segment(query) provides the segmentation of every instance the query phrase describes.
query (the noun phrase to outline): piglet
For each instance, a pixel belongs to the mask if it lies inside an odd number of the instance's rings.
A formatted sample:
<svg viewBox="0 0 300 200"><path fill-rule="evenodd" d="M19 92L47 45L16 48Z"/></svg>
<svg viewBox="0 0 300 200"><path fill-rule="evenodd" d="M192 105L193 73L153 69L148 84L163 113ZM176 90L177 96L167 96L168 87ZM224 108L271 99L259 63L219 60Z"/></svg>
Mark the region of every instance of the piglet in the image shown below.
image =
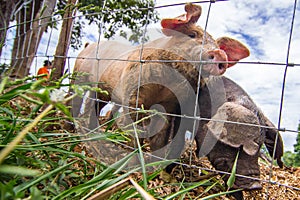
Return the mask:
<svg viewBox="0 0 300 200"><path fill-rule="evenodd" d="M202 118L213 119L210 121L201 121L198 131L196 135L197 151L199 156L207 156L210 161L215 168L227 172L231 172L233 164L238 152L239 154L237 165L237 174L258 178L260 174L258 160L260 149L264 142L271 156L275 148L275 159L280 167L284 167L281 158L283 155L283 142L279 133L275 127L256 105L247 93L237 84L228 78L224 77L212 77L206 81L206 86L202 88L199 96L200 114ZM236 188L241 188L249 190L261 189L260 181L237 176L234 186ZM275 146L275 138L278 133L278 139L276 149ZM226 121L231 121L234 123L224 122ZM225 178L227 180L228 174ZM247 124L255 125L252 126Z"/></svg>

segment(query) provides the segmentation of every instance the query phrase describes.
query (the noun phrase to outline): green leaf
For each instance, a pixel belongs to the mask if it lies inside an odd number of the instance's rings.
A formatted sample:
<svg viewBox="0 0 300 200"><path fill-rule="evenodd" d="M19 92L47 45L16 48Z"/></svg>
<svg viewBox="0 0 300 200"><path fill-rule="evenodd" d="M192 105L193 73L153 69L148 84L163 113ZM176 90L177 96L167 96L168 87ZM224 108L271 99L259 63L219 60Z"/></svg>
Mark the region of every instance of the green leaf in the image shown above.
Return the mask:
<svg viewBox="0 0 300 200"><path fill-rule="evenodd" d="M61 172L63 170L68 167L72 165L76 162L78 162L79 161L74 161L66 165L64 165L49 172L31 181L23 183L24 184L19 185L13 189L17 193L21 192L31 187L36 184L37 184L43 180L49 178L57 173Z"/></svg>
<svg viewBox="0 0 300 200"><path fill-rule="evenodd" d="M118 112L114 113L113 118L109 120L106 124L107 124L107 126L105 130L105 132L106 132L111 129L116 120L116 119L120 117L120 113L117 111Z"/></svg>
<svg viewBox="0 0 300 200"><path fill-rule="evenodd" d="M8 82L8 77L4 77L2 81L1 80L0 89L0 93L1 95L3 91L7 82Z"/></svg>
<svg viewBox="0 0 300 200"><path fill-rule="evenodd" d="M236 171L237 162L239 154L239 150L237 154L233 165L231 174L228 180L227 179L227 184L228 188L231 188L233 185L235 181Z"/></svg>
<svg viewBox="0 0 300 200"><path fill-rule="evenodd" d="M35 187L31 187L30 190L30 199L35 200L42 200L44 199L42 193L38 188L34 186Z"/></svg>
<svg viewBox="0 0 300 200"><path fill-rule="evenodd" d="M41 173L39 170L30 169L23 167L19 166L5 165L1 165L0 168L0 173L11 174L23 176L36 176Z"/></svg>
<svg viewBox="0 0 300 200"><path fill-rule="evenodd" d="M0 182L0 188L1 200L12 199L17 199L14 191L13 190L14 186L17 184L17 180L13 179L13 180L8 181L10 182L6 182L4 183ZM20 195L17 197L21 198L25 195Z"/></svg>
<svg viewBox="0 0 300 200"><path fill-rule="evenodd" d="M62 103L58 102L56 104L55 102L55 107L62 111L62 112L70 118L72 118L72 113L71 115L70 111L67 106Z"/></svg>
<svg viewBox="0 0 300 200"><path fill-rule="evenodd" d="M1 105L16 97L20 94L24 93L31 87L32 83L29 83L22 85L15 88L11 90L0 96L0 105Z"/></svg>
<svg viewBox="0 0 300 200"><path fill-rule="evenodd" d="M237 192L242 191L242 189L236 189L238 190L234 190L223 192L221 192L214 194L201 198L201 200L205 200L214 199L217 197L221 196L226 195Z"/></svg>
<svg viewBox="0 0 300 200"><path fill-rule="evenodd" d="M43 102L36 100L24 94L22 94L18 95L27 101L38 105L42 105L43 103Z"/></svg>
<svg viewBox="0 0 300 200"><path fill-rule="evenodd" d="M113 179L114 181L109 180L113 177L113 173L117 170L118 171L122 169L125 165L125 164L129 162L134 155L136 155L136 151L134 151L129 154L115 163L106 168L103 172L96 176L92 179L80 185L75 186L64 191L55 197L53 200L60 199L65 199L69 196L74 193L81 193L84 191L86 191L95 186L99 184L98 189L102 190L106 187L108 187L118 181L120 179Z"/></svg>
<svg viewBox="0 0 300 200"><path fill-rule="evenodd" d="M50 103L50 92L48 88L43 88L45 89L42 89L38 92L31 92L30 94L34 96L39 98L42 102L46 103Z"/></svg>
<svg viewBox="0 0 300 200"><path fill-rule="evenodd" d="M178 196L181 195L182 195L195 188L205 184L211 180L213 178L209 178L211 179L204 180L194 184L184 189L182 189L175 193L165 198L164 199L164 200L168 200L173 199Z"/></svg>
<svg viewBox="0 0 300 200"><path fill-rule="evenodd" d="M42 83L46 82L46 79L40 79L38 80L37 80L33 82L32 83L31 87L30 88L31 90L35 90L39 88L41 88Z"/></svg>

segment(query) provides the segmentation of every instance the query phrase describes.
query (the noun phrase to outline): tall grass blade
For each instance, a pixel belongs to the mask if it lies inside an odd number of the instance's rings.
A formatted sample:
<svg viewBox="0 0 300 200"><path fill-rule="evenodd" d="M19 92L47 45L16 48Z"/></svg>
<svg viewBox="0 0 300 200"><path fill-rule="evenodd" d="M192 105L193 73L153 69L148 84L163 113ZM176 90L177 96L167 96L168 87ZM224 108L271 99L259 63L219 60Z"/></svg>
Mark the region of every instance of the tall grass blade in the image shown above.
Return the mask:
<svg viewBox="0 0 300 200"><path fill-rule="evenodd" d="M191 186L181 190L169 196L164 198L164 200L169 200L173 199L178 196L184 194L193 189L202 185L204 185L209 182L212 178L209 179L205 180L204 180L194 184Z"/></svg>
<svg viewBox="0 0 300 200"><path fill-rule="evenodd" d="M0 168L0 173L9 174L17 175L22 176L36 176L41 173L39 170L30 169L20 166L5 165L1 165Z"/></svg>
<svg viewBox="0 0 300 200"><path fill-rule="evenodd" d="M227 184L228 188L232 188L232 185L233 187L235 181L236 173L237 162L239 154L239 150L238 152L235 159L232 169L232 171L229 178L228 177Z"/></svg>
<svg viewBox="0 0 300 200"><path fill-rule="evenodd" d="M18 193L27 189L37 184L43 180L47 178L49 178L53 175L55 175L55 174L60 172L66 168L72 165L77 162L79 161L74 161L66 165L60 167L41 176L40 177L33 180L29 182L25 182L25 183L18 186L14 188L14 190L17 194Z"/></svg>
<svg viewBox="0 0 300 200"><path fill-rule="evenodd" d="M201 198L201 200L205 200L214 199L217 197L221 196L226 195L237 192L242 191L242 189L236 189L238 190L234 190L223 192L218 193L214 194Z"/></svg>

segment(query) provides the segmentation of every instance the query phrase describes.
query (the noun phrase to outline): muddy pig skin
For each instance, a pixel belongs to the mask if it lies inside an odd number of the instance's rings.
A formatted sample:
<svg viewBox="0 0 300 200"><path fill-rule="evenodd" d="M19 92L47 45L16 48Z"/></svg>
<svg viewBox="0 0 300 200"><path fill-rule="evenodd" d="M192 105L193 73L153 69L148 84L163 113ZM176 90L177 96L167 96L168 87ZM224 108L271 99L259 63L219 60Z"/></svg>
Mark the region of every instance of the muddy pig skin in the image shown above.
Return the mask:
<svg viewBox="0 0 300 200"><path fill-rule="evenodd" d="M98 112L106 103L100 103L96 105L99 110L95 109L93 98L98 98L105 101L111 101L123 106L123 112L124 120L117 126L132 130L136 127L128 126L137 120L133 108L137 106L146 110L157 109L162 112L177 114L192 114L194 106L187 102L195 102L195 91L198 85L198 77L201 69L201 75L207 77L211 75L219 76L239 60L249 56L249 50L238 41L228 37L223 37L215 39L196 24L201 14L201 6L189 3L185 5L186 13L175 18L161 19L163 37L140 46L133 47L111 41L106 41L90 44L79 54L74 67L74 72L88 74L88 76L76 79L75 83L79 84L88 83L94 83L102 89L108 91L109 95L90 93L90 98L86 99L84 112L80 112L82 98L76 98L71 102L73 116L87 121L81 122L82 126L92 129L98 127ZM152 118L150 123L139 124L138 130L144 131L139 136L143 138L150 138L150 146L152 151L158 151L157 156L168 143L171 117L166 115L166 118ZM191 129L192 125L183 118L176 126L175 135L178 131L177 137L172 140L174 147L167 147L171 150L168 158L179 158L184 142L184 133L186 129ZM202 61L206 63L188 62L191 61ZM144 116L140 113L139 120Z"/></svg>
<svg viewBox="0 0 300 200"><path fill-rule="evenodd" d="M283 142L279 132L276 131L275 127L256 105L246 92L237 84L228 78L223 76L219 77L210 77L207 81L205 86L201 89L199 97L200 116L204 118L212 119L210 122L202 120L195 138L197 145L197 151L199 156L207 156L214 167L218 170L227 172L231 172L234 161L239 150L239 155L237 165L237 174L258 178L260 173L259 169L258 160L260 148L264 142L270 154L273 156L276 134L278 134L277 146L275 152L275 159L280 167L284 166L281 160L283 153ZM261 185L258 181L237 176L234 187L250 190L256 189L260 189ZM239 122L237 123L227 123L223 121ZM252 124L257 126L250 126L246 124Z"/></svg>

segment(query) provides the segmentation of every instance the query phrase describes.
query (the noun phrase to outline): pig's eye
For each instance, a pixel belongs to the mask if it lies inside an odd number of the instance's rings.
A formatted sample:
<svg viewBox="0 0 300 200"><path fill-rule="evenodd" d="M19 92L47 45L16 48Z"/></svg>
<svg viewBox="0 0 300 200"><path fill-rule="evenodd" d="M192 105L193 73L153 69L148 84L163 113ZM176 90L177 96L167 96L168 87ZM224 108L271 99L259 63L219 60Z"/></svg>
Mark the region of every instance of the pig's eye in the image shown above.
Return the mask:
<svg viewBox="0 0 300 200"><path fill-rule="evenodd" d="M191 38L196 38L197 34L196 32L192 32L187 35Z"/></svg>

